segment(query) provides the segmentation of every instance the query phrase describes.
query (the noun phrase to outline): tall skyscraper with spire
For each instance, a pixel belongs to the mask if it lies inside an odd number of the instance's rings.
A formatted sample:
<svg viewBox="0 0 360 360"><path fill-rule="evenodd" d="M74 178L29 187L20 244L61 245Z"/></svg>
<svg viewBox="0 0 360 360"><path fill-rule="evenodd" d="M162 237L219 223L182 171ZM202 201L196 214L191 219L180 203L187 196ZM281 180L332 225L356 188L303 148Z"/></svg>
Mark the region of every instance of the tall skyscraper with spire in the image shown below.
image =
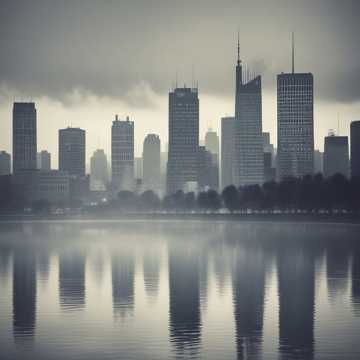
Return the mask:
<svg viewBox="0 0 360 360"><path fill-rule="evenodd" d="M261 76L257 76L252 79L247 76L245 80L243 79L242 64L240 57L240 47L238 38L238 53L236 71L235 117L234 132L234 146L233 171L233 181L236 186L255 184L262 184L264 180L264 166L263 149L262 126L262 106L261 83Z"/></svg>
<svg viewBox="0 0 360 360"><path fill-rule="evenodd" d="M313 119L313 75L310 73L295 73L294 58L294 36L292 33L292 73L282 73L277 76L277 118L278 144L277 167L279 179L289 176L301 177L307 174L312 174L314 169L314 142Z"/></svg>

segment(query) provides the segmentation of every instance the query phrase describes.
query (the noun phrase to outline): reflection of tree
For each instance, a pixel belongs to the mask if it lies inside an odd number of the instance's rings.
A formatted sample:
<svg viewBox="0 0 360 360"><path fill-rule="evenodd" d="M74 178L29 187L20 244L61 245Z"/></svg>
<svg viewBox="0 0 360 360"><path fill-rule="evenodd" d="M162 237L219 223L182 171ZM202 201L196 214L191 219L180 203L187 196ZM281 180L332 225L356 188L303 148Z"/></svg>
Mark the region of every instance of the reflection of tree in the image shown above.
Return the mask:
<svg viewBox="0 0 360 360"><path fill-rule="evenodd" d="M264 295L265 277L265 271L263 254L260 248L248 248L236 249L234 257L234 264L232 276L234 312L236 332L237 356L238 359L245 359L249 358L254 359L260 358L261 354L261 347L263 331Z"/></svg>
<svg viewBox="0 0 360 360"><path fill-rule="evenodd" d="M82 309L85 305L85 257L83 254L75 252L64 253L59 256L59 282L60 304L66 309Z"/></svg>
<svg viewBox="0 0 360 360"><path fill-rule="evenodd" d="M31 252L23 253L14 252L13 269L13 330L15 341L20 342L27 340L33 340L36 322L36 265L35 256Z"/></svg>
<svg viewBox="0 0 360 360"><path fill-rule="evenodd" d="M314 295L315 291L314 270L314 259L311 253L300 248L293 248L289 246L281 249L278 255L278 271L279 303L280 307L279 316L279 323L280 329L279 334L280 352L283 359L288 359L292 358L308 360L313 358L314 348Z"/></svg>
<svg viewBox="0 0 360 360"><path fill-rule="evenodd" d="M198 352L200 344L201 329L200 308L200 288L199 267L198 254L194 254L193 249L176 249L174 248L169 250L169 266L170 316L170 341L173 343L177 356L184 357L195 356Z"/></svg>
<svg viewBox="0 0 360 360"><path fill-rule="evenodd" d="M133 252L122 252L113 254L111 260L112 282L112 289L113 305L114 315L118 314L122 317L132 313L134 308L134 292L135 270L135 260Z"/></svg>

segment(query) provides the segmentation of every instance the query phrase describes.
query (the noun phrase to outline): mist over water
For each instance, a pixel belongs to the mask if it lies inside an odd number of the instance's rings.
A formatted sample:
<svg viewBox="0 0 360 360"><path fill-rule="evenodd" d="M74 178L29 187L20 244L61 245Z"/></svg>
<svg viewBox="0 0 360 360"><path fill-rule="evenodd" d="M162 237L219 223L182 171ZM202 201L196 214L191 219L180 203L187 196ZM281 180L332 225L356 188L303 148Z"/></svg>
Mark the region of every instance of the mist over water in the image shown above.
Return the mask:
<svg viewBox="0 0 360 360"><path fill-rule="evenodd" d="M99 221L83 222L62 221L46 222L0 223L0 359L282 359L360 359L360 345L358 339L360 328L360 245L358 241L359 227L350 225L304 224L243 223L232 221L148 221L127 220L114 222Z"/></svg>

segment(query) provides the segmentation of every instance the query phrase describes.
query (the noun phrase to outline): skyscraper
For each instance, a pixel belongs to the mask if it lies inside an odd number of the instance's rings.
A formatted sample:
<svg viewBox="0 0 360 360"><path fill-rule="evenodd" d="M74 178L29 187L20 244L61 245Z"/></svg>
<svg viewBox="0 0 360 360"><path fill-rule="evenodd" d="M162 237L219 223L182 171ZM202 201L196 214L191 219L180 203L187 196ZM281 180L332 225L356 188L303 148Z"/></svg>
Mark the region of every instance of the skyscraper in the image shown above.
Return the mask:
<svg viewBox="0 0 360 360"><path fill-rule="evenodd" d="M300 177L308 174L312 174L314 170L314 142L313 119L313 75L310 73L294 73L294 58L293 56L292 67L292 73L282 73L277 76L277 120L278 142L277 154L278 168L278 179L288 176Z"/></svg>
<svg viewBox="0 0 360 360"><path fill-rule="evenodd" d="M42 152L37 153L37 168L41 170L51 170L51 155L48 151L44 150L40 151Z"/></svg>
<svg viewBox="0 0 360 360"><path fill-rule="evenodd" d="M158 135L154 134L149 134L144 138L143 151L143 189L148 190L159 191L161 187L160 180L160 156L161 148L160 139Z"/></svg>
<svg viewBox="0 0 360 360"><path fill-rule="evenodd" d="M69 128L59 130L59 170L67 171L70 176L85 177L85 130L79 128L75 128L67 127Z"/></svg>
<svg viewBox="0 0 360 360"><path fill-rule="evenodd" d="M11 172L11 156L5 151L1 151L0 154L0 176L3 175L9 175Z"/></svg>
<svg viewBox="0 0 360 360"><path fill-rule="evenodd" d="M339 173L347 177L349 176L349 159L348 136L336 136L333 134L328 135L330 136L325 137L324 148L323 166L324 170L324 177L330 177L338 173Z"/></svg>
<svg viewBox="0 0 360 360"><path fill-rule="evenodd" d="M105 190L108 180L108 169L107 158L105 153L103 149L97 149L93 154L90 160L90 185L93 190Z"/></svg>
<svg viewBox="0 0 360 360"><path fill-rule="evenodd" d="M219 138L216 132L210 129L206 132L205 137L205 144L206 150L210 151L213 154L219 155Z"/></svg>
<svg viewBox="0 0 360 360"><path fill-rule="evenodd" d="M354 177L360 177L360 120L356 120L358 121L352 121L351 123L350 130L351 152L351 176Z"/></svg>
<svg viewBox="0 0 360 360"><path fill-rule="evenodd" d="M111 135L111 152L112 174L112 183L115 190L127 190L134 191L134 122L129 120L128 116L125 121L120 121L117 114L112 124Z"/></svg>
<svg viewBox="0 0 360 360"><path fill-rule="evenodd" d="M207 190L207 188L213 189L217 189L217 182L214 175L214 166L213 162L212 153L208 150L207 150L205 146L199 146L198 153L198 186L200 191Z"/></svg>
<svg viewBox="0 0 360 360"><path fill-rule="evenodd" d="M212 178L208 180L212 189L218 190L219 186L219 138L216 132L209 129L205 135L205 146L206 150L210 152L211 156L211 170L210 174Z"/></svg>
<svg viewBox="0 0 360 360"><path fill-rule="evenodd" d="M235 124L234 133L235 131L234 145L235 149L233 163L233 181L235 185L262 184L264 180L264 166L263 147L262 124L262 106L261 83L261 75L251 79L243 81L242 72L242 68L239 51L239 42L238 44L238 56L236 70L235 118Z"/></svg>
<svg viewBox="0 0 360 360"><path fill-rule="evenodd" d="M234 129L235 117L223 117L221 120L221 189L223 189L227 186L233 184L232 169L232 165L234 153Z"/></svg>
<svg viewBox="0 0 360 360"><path fill-rule="evenodd" d="M199 142L199 107L198 90L193 88L185 88L177 88L173 91L169 93L169 145L167 175L167 193L173 193L178 190L182 190L190 183L196 183L198 180L197 168L198 162L197 154Z"/></svg>
<svg viewBox="0 0 360 360"><path fill-rule="evenodd" d="M37 114L34 102L26 103L15 102L13 105L13 172L15 173L24 169L36 169L37 139Z"/></svg>
<svg viewBox="0 0 360 360"><path fill-rule="evenodd" d="M321 152L318 150L314 150L314 174L323 173L323 152Z"/></svg>

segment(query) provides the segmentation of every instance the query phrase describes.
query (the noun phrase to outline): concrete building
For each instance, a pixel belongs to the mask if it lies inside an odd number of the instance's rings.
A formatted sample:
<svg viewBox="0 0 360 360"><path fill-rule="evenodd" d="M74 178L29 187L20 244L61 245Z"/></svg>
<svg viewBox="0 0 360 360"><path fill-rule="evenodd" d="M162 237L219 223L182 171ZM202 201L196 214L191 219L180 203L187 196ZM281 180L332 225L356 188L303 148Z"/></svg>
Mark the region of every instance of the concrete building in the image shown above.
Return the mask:
<svg viewBox="0 0 360 360"><path fill-rule="evenodd" d="M353 121L351 122L350 131L351 153L351 176L354 177L360 177L360 120L356 120L358 121Z"/></svg>
<svg viewBox="0 0 360 360"><path fill-rule="evenodd" d="M11 158L10 154L5 151L1 151L0 154L0 176L3 175L9 175L11 172Z"/></svg>
<svg viewBox="0 0 360 360"><path fill-rule="evenodd" d="M12 151L13 159L13 173L26 169L36 169L37 139L37 114L35 106L35 103L31 102L28 103L18 102L13 103L13 153Z"/></svg>
<svg viewBox="0 0 360 360"><path fill-rule="evenodd" d="M206 150L210 151L213 154L219 155L219 138L216 132L210 129L206 132L205 137L205 144Z"/></svg>
<svg viewBox="0 0 360 360"><path fill-rule="evenodd" d="M144 140L143 149L143 190L151 190L155 191L159 193L161 189L160 173L161 161L161 145L159 136L155 134L148 134Z"/></svg>
<svg viewBox="0 0 360 360"><path fill-rule="evenodd" d="M67 127L69 128L59 130L59 170L68 172L69 176L85 177L85 149L86 143L85 134L85 130L79 128L75 128Z"/></svg>
<svg viewBox="0 0 360 360"><path fill-rule="evenodd" d="M233 184L232 167L234 152L234 129L235 117L223 117L221 120L221 165L220 163L221 169L221 184L220 189L223 190L227 186Z"/></svg>
<svg viewBox="0 0 360 360"><path fill-rule="evenodd" d="M128 116L125 121L120 121L117 114L112 124L111 135L111 152L112 174L112 185L115 191L124 190L128 190L133 191L134 189L134 122L129 120Z"/></svg>
<svg viewBox="0 0 360 360"><path fill-rule="evenodd" d="M46 200L52 203L63 203L69 200L70 193L69 176L67 172L55 170L22 170L24 171L19 171L13 175L12 182L16 192L23 195L26 200L30 202L41 200Z"/></svg>
<svg viewBox="0 0 360 360"><path fill-rule="evenodd" d="M314 173L317 174L322 174L323 172L323 152L322 152L318 150L314 150Z"/></svg>
<svg viewBox="0 0 360 360"><path fill-rule="evenodd" d="M289 176L300 177L314 172L314 142L313 99L313 75L310 73L295 73L294 68L294 56L293 59L292 73L282 73L277 76L277 128L278 136L277 159L278 178L280 179Z"/></svg>
<svg viewBox="0 0 360 360"><path fill-rule="evenodd" d="M90 160L90 189L94 191L102 191L106 190L107 185L108 181L108 164L106 155L103 149L97 149L93 154Z"/></svg>
<svg viewBox="0 0 360 360"><path fill-rule="evenodd" d="M330 177L338 173L342 174L346 177L349 177L349 155L348 136L336 136L333 134L329 134L331 135L325 137L324 148L324 160L323 165L324 173L324 177Z"/></svg>
<svg viewBox="0 0 360 360"><path fill-rule="evenodd" d="M218 169L216 165L213 160L213 154L208 150L207 150L205 146L199 146L198 153L198 190L201 191L205 190L210 189L218 190Z"/></svg>
<svg viewBox="0 0 360 360"><path fill-rule="evenodd" d="M173 91L169 93L169 147L167 169L167 193L170 194L187 187L187 183L195 184L198 180L198 158L197 154L199 143L199 107L198 90L193 88L185 88L177 88Z"/></svg>
<svg viewBox="0 0 360 360"><path fill-rule="evenodd" d="M238 56L236 70L235 118L235 124L234 133L235 131L234 146L235 149L233 161L233 181L236 186L255 184L262 184L264 180L264 165L263 146L262 123L262 112L261 75L254 78L247 77L243 79L242 68L239 52L239 43L238 45Z"/></svg>
<svg viewBox="0 0 360 360"><path fill-rule="evenodd" d="M37 153L37 168L41 170L51 170L51 155L48 151L44 150L41 150L43 151Z"/></svg>

